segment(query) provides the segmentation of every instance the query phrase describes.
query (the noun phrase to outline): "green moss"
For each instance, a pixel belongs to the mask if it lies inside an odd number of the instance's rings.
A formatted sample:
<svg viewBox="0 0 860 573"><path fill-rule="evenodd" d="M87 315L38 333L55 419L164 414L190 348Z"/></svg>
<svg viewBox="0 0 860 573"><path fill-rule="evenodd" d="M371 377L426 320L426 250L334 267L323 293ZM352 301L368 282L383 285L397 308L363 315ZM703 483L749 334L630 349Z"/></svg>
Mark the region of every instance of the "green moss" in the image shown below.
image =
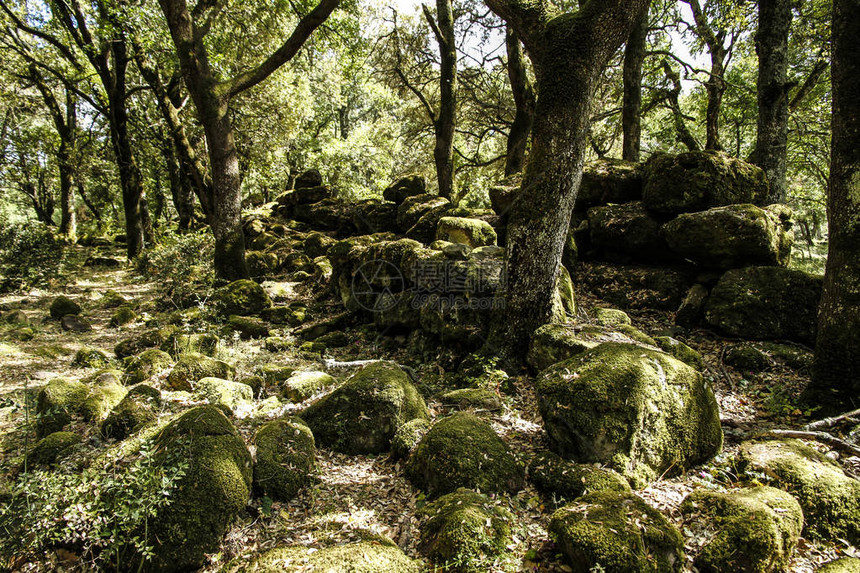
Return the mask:
<svg viewBox="0 0 860 573"><path fill-rule="evenodd" d="M276 353L283 352L293 347L293 342L288 338L277 336L269 336L264 341L263 347L269 352Z"/></svg>
<svg viewBox="0 0 860 573"><path fill-rule="evenodd" d="M58 431L50 434L38 441L26 455L26 463L29 470L35 466L49 467L54 465L69 453L72 448L82 442L81 436L75 433L70 432Z"/></svg>
<svg viewBox="0 0 860 573"><path fill-rule="evenodd" d="M194 382L206 377L225 378L232 378L235 372L234 368L225 362L211 358L199 353L188 353L180 357L167 379L167 385L174 390L183 390L190 391Z"/></svg>
<svg viewBox="0 0 860 573"><path fill-rule="evenodd" d="M300 489L309 483L315 470L315 442L311 431L299 418L288 418L267 423L259 429L254 439L256 450L256 462L254 468L254 487L262 495L267 495L273 499L286 502L292 499Z"/></svg>
<svg viewBox="0 0 860 573"><path fill-rule="evenodd" d="M417 486L425 490L430 498L452 492L461 487L478 490L485 493L516 492L523 486L523 468L510 452L507 446L487 422L470 413L460 412L438 421L423 438L409 459L406 468L407 477Z"/></svg>
<svg viewBox="0 0 860 573"><path fill-rule="evenodd" d="M250 317L231 315L226 324L226 330L239 333L242 339L264 338L269 336L269 328L267 323L259 319Z"/></svg>
<svg viewBox="0 0 860 573"><path fill-rule="evenodd" d="M409 558L394 543L384 543L374 540L328 547L320 550L311 551L306 547L298 546L277 548L269 551L254 560L244 571L258 573L303 572L311 568L315 571L342 571L352 573L419 573L422 569L420 563Z"/></svg>
<svg viewBox="0 0 860 573"><path fill-rule="evenodd" d="M472 248L496 244L497 237L494 229L485 221L478 219L472 219L460 217L443 217L439 220L436 232L436 240L442 240L454 243L465 244Z"/></svg>
<svg viewBox="0 0 860 573"><path fill-rule="evenodd" d="M235 517L245 506L250 495L252 468L251 457L236 429L218 408L211 406L201 406L190 410L163 428L156 438L156 464L169 466L179 462L188 464L184 475L178 484L171 504L162 509L149 523L151 538L156 541L152 566L155 570L178 571L200 568L206 554L216 550L224 534Z"/></svg>
<svg viewBox="0 0 860 573"><path fill-rule="evenodd" d="M657 345L656 341L652 338L631 325L626 325L622 324L615 327L616 330L634 341L656 347Z"/></svg>
<svg viewBox="0 0 860 573"><path fill-rule="evenodd" d="M738 461L740 469L763 473L774 480L772 485L790 493L800 502L806 522L804 532L807 537L830 540L844 539L854 544L860 543L860 482L845 475L837 464L796 439L773 441L746 442L741 445Z"/></svg>
<svg viewBox="0 0 860 573"><path fill-rule="evenodd" d="M680 511L687 516L687 524L709 532L709 540L696 557L695 562L697 569L703 573L725 571L744 573L767 573L784 570L788 564L803 527L803 513L797 501L789 494L771 487L755 487L727 493L696 489L682 504Z"/></svg>
<svg viewBox="0 0 860 573"><path fill-rule="evenodd" d="M337 382L335 378L325 372L310 371L293 372L282 385L282 396L295 403L303 402L326 388L334 386Z"/></svg>
<svg viewBox="0 0 860 573"><path fill-rule="evenodd" d="M253 389L249 385L239 382L235 382L215 377L206 377L197 381L194 387L196 397L205 400L214 405L224 405L232 410L241 404L251 402L254 397Z"/></svg>
<svg viewBox="0 0 860 573"><path fill-rule="evenodd" d="M623 325L631 325L631 320L627 314L621 310L609 308L595 308L593 311L593 318L595 323L604 327L615 327Z"/></svg>
<svg viewBox="0 0 860 573"><path fill-rule="evenodd" d="M391 441L391 446L390 457L395 460L407 458L430 428L431 424L426 418L415 418L400 426Z"/></svg>
<svg viewBox="0 0 860 573"><path fill-rule="evenodd" d="M142 382L148 379L169 367L172 362L170 355L163 351L154 348L150 348L127 360L127 364L125 369L126 375L126 384L133 385Z"/></svg>
<svg viewBox="0 0 860 573"><path fill-rule="evenodd" d="M113 377L106 377L93 388L92 388L81 407L81 411L85 420L101 424L111 411L127 394L127 390L118 380Z"/></svg>
<svg viewBox="0 0 860 573"><path fill-rule="evenodd" d="M767 370L771 365L768 356L759 348L749 343L742 343L733 346L725 353L725 362L731 366L743 371L752 372L761 372Z"/></svg>
<svg viewBox="0 0 860 573"><path fill-rule="evenodd" d="M485 572L495 559L507 551L506 547L511 541L511 528L515 518L510 512L494 503L490 498L470 490L461 488L455 492L441 497L422 508L418 513L418 517L427 519L421 530L421 550L428 555L435 566L447 571L462 573Z"/></svg>
<svg viewBox="0 0 860 573"><path fill-rule="evenodd" d="M112 290L107 290L100 300L101 307L106 309L115 308L130 303L126 298Z"/></svg>
<svg viewBox="0 0 860 573"><path fill-rule="evenodd" d="M173 356L177 357L189 352L197 352L211 357L214 356L220 342L220 338L217 335L209 333L201 334L187 334L177 333L169 338L165 343L161 345L161 350L167 352Z"/></svg>
<svg viewBox="0 0 860 573"><path fill-rule="evenodd" d="M558 510L553 515L548 529L575 573L587 573L599 567L606 573L661 573L681 571L684 564L683 555L683 539L679 531L660 513L632 494L612 491L604 491L586 495Z"/></svg>
<svg viewBox="0 0 860 573"><path fill-rule="evenodd" d="M860 558L852 557L844 557L827 563L817 570L817 573L860 573Z"/></svg>
<svg viewBox="0 0 860 573"><path fill-rule="evenodd" d="M609 342L547 369L536 380L538 404L547 432L554 447L562 456L582 462L595 462L607 464L640 485L670 471L677 471L705 461L718 452L723 442L718 406L712 390L695 369L664 353L637 345Z"/></svg>
<svg viewBox="0 0 860 573"><path fill-rule="evenodd" d="M260 285L251 280L243 279L231 283L215 291L213 301L224 316L236 315L257 315L265 309L271 306L271 301Z"/></svg>
<svg viewBox="0 0 860 573"><path fill-rule="evenodd" d="M138 315L131 306L121 306L113 313L109 322L111 326L116 327L124 326L134 322L138 319Z"/></svg>
<svg viewBox="0 0 860 573"><path fill-rule="evenodd" d="M319 444L344 453L380 453L389 450L391 438L401 425L414 418L428 418L429 414L423 399L401 368L394 363L379 361L363 366L341 386L302 412L301 416L312 430Z"/></svg>
<svg viewBox="0 0 860 573"><path fill-rule="evenodd" d="M576 199L576 210L580 211L599 204L616 203L625 203L641 199L643 182L643 170L641 164L617 159L601 159L584 165L582 180Z"/></svg>
<svg viewBox="0 0 860 573"><path fill-rule="evenodd" d="M257 373L268 385L281 383L288 379L296 371L295 367L281 365L279 364L267 363L258 367L256 371Z"/></svg>
<svg viewBox="0 0 860 573"><path fill-rule="evenodd" d="M68 315L78 315L82 312L82 308L79 304L68 297L61 295L54 299L50 307L50 314L51 318L58 320Z"/></svg>
<svg viewBox="0 0 860 573"><path fill-rule="evenodd" d="M22 327L30 327L30 321L26 313L21 310L13 310L2 314L2 319L4 323L15 326Z"/></svg>
<svg viewBox="0 0 860 573"><path fill-rule="evenodd" d="M161 394L158 390L146 385L138 385L131 389L113 410L107 416L101 427L101 432L104 437L121 440L136 432L149 423L155 421L162 404L161 399Z"/></svg>
<svg viewBox="0 0 860 573"><path fill-rule="evenodd" d="M485 388L464 388L443 393L439 398L443 404L457 406L463 408L472 408L488 410L499 410L502 406L502 402L500 397L496 391Z"/></svg>
<svg viewBox="0 0 860 573"><path fill-rule="evenodd" d="M108 366L111 361L109 356L103 351L99 349L88 347L83 347L76 352L72 362L72 366L80 368L104 368Z"/></svg>
<svg viewBox="0 0 860 573"><path fill-rule="evenodd" d="M37 396L36 413L37 411L36 429L37 435L41 437L62 430L64 426L71 421L71 416L80 412L81 408L89 393L87 386L80 382L58 378L50 381L40 390Z"/></svg>
<svg viewBox="0 0 860 573"><path fill-rule="evenodd" d="M704 369L704 362L701 354L687 345L671 337L665 336L659 336L654 338L657 347L681 361L698 370Z"/></svg>
<svg viewBox="0 0 860 573"><path fill-rule="evenodd" d="M149 348L157 348L164 344L174 333L176 329L175 327L165 327L167 328L149 330L130 337L122 341L115 346L115 353L117 357L121 359L136 355Z"/></svg>
<svg viewBox="0 0 860 573"><path fill-rule="evenodd" d="M568 326L556 324L549 324L541 327L534 333L527 358L528 363L536 370L540 371L554 364L586 351L597 346L599 342L589 340L581 338L575 330Z"/></svg>
<svg viewBox="0 0 860 573"><path fill-rule="evenodd" d="M603 491L630 492L630 487L626 479L616 472L612 470L586 464L578 464L565 460L551 452L541 452L534 457L528 467L528 477L537 489L554 500L558 499L572 501L586 494Z"/></svg>

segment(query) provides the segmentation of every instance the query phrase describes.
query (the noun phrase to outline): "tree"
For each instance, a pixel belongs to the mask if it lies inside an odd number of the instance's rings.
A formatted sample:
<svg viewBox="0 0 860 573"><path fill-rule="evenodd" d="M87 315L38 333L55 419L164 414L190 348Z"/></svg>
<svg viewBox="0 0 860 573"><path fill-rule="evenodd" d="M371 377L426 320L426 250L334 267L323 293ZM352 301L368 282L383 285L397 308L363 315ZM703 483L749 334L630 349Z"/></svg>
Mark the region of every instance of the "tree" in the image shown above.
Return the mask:
<svg viewBox="0 0 860 573"><path fill-rule="evenodd" d="M213 203L209 220L215 239L215 272L218 279L229 281L248 277L244 239L241 224L241 176L230 111L231 99L262 82L296 55L313 31L323 23L338 5L341 0L323 0L307 15L300 20L293 32L279 48L256 67L220 81L210 65L205 38L219 6L199 1L192 14L184 0L159 0L181 65L181 70L206 138L211 172ZM210 19L199 25L197 20L206 16L207 11Z"/></svg>
<svg viewBox="0 0 860 573"><path fill-rule="evenodd" d="M755 41L759 62L759 69L757 87L758 115L757 141L753 156L754 162L764 170L769 182L769 203L785 202L787 193L786 173L789 108L789 93L792 86L787 77L789 62L789 32L792 20L791 0L758 0L759 20Z"/></svg>
<svg viewBox="0 0 860 573"><path fill-rule="evenodd" d="M645 59L648 29L648 19L647 12L636 24L627 42L624 57L623 70L624 96L622 110L623 147L622 156L624 160L636 162L640 161L641 133L641 121L642 99L641 92L643 59Z"/></svg>
<svg viewBox="0 0 860 573"><path fill-rule="evenodd" d="M509 80L516 108L516 114L508 135L505 172L506 176L521 172L524 166L527 145L534 119L534 112L536 103L534 89L528 76L520 40L511 27L507 26L506 33L507 68Z"/></svg>
<svg viewBox="0 0 860 573"><path fill-rule="evenodd" d="M832 126L832 154L828 195L829 237L829 250L819 315L812 384L807 396L816 401L824 402L828 409L856 406L860 380L860 291L860 157L860 45L856 42L860 34L860 4L855 0L833 0L833 43L832 82L833 103Z"/></svg>
<svg viewBox="0 0 860 573"><path fill-rule="evenodd" d="M506 249L507 288L504 311L494 329L494 340L512 357L524 357L530 337L535 329L551 320L554 289L558 279L561 256L582 174L593 95L608 61L628 36L648 5L648 0L589 0L577 12L560 12L547 2L527 0L485 0L488 6L514 28L525 47L534 67L538 94L532 138L532 149L527 162L522 185L511 212Z"/></svg>

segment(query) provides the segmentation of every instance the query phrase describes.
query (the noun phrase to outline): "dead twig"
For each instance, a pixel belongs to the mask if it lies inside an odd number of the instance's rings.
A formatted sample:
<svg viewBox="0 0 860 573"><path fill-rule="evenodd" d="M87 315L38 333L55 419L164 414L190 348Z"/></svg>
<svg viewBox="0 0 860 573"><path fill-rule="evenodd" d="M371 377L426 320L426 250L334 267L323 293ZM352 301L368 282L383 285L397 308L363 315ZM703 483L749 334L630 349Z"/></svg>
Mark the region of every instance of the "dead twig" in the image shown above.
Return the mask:
<svg viewBox="0 0 860 573"><path fill-rule="evenodd" d="M790 430L777 430L770 430L758 435L758 437L785 438L793 438L817 441L827 445L835 450L855 456L860 457L860 447L855 446L830 434L825 432Z"/></svg>
<svg viewBox="0 0 860 573"><path fill-rule="evenodd" d="M860 409L857 409L834 417L826 418L807 424L803 429L808 431L832 427L843 421L849 421L853 422L856 417L860 415Z"/></svg>

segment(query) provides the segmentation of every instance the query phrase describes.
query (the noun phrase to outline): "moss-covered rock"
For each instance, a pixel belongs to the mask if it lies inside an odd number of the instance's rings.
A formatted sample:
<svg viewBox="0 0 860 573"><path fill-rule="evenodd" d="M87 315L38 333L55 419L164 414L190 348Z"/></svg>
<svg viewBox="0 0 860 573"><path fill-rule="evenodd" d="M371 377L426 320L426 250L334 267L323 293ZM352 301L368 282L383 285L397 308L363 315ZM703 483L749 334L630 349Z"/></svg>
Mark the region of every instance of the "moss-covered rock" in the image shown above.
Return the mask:
<svg viewBox="0 0 860 573"><path fill-rule="evenodd" d="M108 415L101 427L101 432L104 437L118 440L122 440L139 430L146 425L156 420L162 404L161 394L157 389L144 385L137 385L129 390L126 395Z"/></svg>
<svg viewBox="0 0 860 573"><path fill-rule="evenodd" d="M48 382L37 394L36 410L37 416L35 425L37 436L42 437L55 432L61 431L71 420L72 415L79 413L89 393L87 386L80 382L57 378Z"/></svg>
<svg viewBox="0 0 860 573"><path fill-rule="evenodd" d="M534 332L527 357L527 362L537 371L543 370L557 363L592 349L605 342L622 342L633 343L638 341L626 334L614 329L588 325L582 326L566 324L551 324L542 326ZM627 325L622 325L622 327L629 327L636 337L643 334ZM646 336L645 340L652 340Z"/></svg>
<svg viewBox="0 0 860 573"><path fill-rule="evenodd" d="M595 207L588 210L588 221L592 246L601 251L604 258L621 262L664 260L671 255L661 231L661 222L648 213L641 202L618 204Z"/></svg>
<svg viewBox="0 0 860 573"><path fill-rule="evenodd" d="M665 472L676 471L706 461L720 450L723 438L717 402L712 390L698 371L667 354L638 345L609 342L545 370L536 380L538 403L545 427L555 450L564 457L583 462L607 463L637 485L643 485Z"/></svg>
<svg viewBox="0 0 860 573"><path fill-rule="evenodd" d="M207 377L221 378L228 379L232 378L235 372L234 368L225 362L211 358L199 353L188 353L180 357L166 381L169 387L174 390L183 390L190 391L194 382Z"/></svg>
<svg viewBox="0 0 860 573"><path fill-rule="evenodd" d="M287 366L279 364L270 363L266 363L261 365L256 369L256 373L263 379L266 385L272 385L279 384L285 381L296 372L296 368L291 366Z"/></svg>
<svg viewBox="0 0 860 573"><path fill-rule="evenodd" d="M538 490L554 499L562 499L568 501L572 501L584 495L601 491L630 492L630 486L626 479L615 471L590 464L577 464L564 459L551 452L539 452L530 462L528 468L528 477Z"/></svg>
<svg viewBox="0 0 860 573"><path fill-rule="evenodd" d="M800 505L791 495L778 489L764 486L723 493L707 490L697 490L687 497L680 508L686 519L687 526L696 531L708 532L709 541L702 547L695 559L695 567L702 573L714 573L728 571L743 573L767 573L784 570L788 564L803 527L803 515Z"/></svg>
<svg viewBox="0 0 860 573"><path fill-rule="evenodd" d="M261 314L261 318L273 324L295 326L299 326L305 322L308 318L307 307L302 303L298 304L292 304L288 306L281 306L271 307L265 310Z"/></svg>
<svg viewBox="0 0 860 573"><path fill-rule="evenodd" d="M808 370L812 367L813 355L809 350L795 346L769 342L747 342L732 346L725 354L725 362L739 370L751 372L762 372L768 370L778 364L782 364L790 368L798 370Z"/></svg>
<svg viewBox="0 0 860 573"><path fill-rule="evenodd" d="M764 172L759 168L721 152L711 151L698 151L672 155L659 153L651 156L645 166L646 172L643 199L647 208L660 213L679 213L701 211L709 208L742 203L762 204L766 200L768 187Z"/></svg>
<svg viewBox="0 0 860 573"><path fill-rule="evenodd" d="M695 284L688 290L676 311L675 319L675 323L681 326L688 328L692 327L700 323L704 316L704 311L709 292L708 288L701 284Z"/></svg>
<svg viewBox="0 0 860 573"><path fill-rule="evenodd" d="M242 339L264 338L269 336L269 327L267 323L257 318L241 316L231 315L228 320L225 326L228 331L237 332Z"/></svg>
<svg viewBox="0 0 860 573"><path fill-rule="evenodd" d="M422 439L410 457L406 467L406 475L416 486L425 490L430 498L452 492L461 487L478 490L485 493L516 492L523 486L523 468L510 452L507 446L487 422L470 413L460 412L438 421Z"/></svg>
<svg viewBox="0 0 860 573"><path fill-rule="evenodd" d="M73 448L82 442L82 437L78 434L72 432L58 431L49 434L37 442L26 455L26 459L24 463L29 471L35 467L49 467L54 465L59 461L68 455Z"/></svg>
<svg viewBox="0 0 860 573"><path fill-rule="evenodd" d="M815 571L818 573L860 573L860 558L852 557L843 557L827 563Z"/></svg>
<svg viewBox="0 0 860 573"><path fill-rule="evenodd" d="M705 318L711 326L729 335L749 339L785 339L803 343L812 346L815 342L818 308L823 283L821 278L804 272L776 267L749 267L727 271L712 290L705 307Z"/></svg>
<svg viewBox="0 0 860 573"><path fill-rule="evenodd" d="M404 233L416 225L423 216L434 209L445 208L450 207L450 203L447 199L430 194L423 194L406 198L398 208L396 219L397 227Z"/></svg>
<svg viewBox="0 0 860 573"><path fill-rule="evenodd" d="M191 409L165 427L156 437L156 464L162 466L188 464L185 473L174 491L171 504L160 509L156 518L149 520L150 537L154 542L152 568L163 571L180 571L199 568L203 564L205 554L216 550L222 537L237 514L245 507L251 491L252 465L251 457L237 430L219 409L213 406L204 406Z"/></svg>
<svg viewBox="0 0 860 573"><path fill-rule="evenodd" d="M132 336L123 340L116 345L114 350L117 357L121 359L136 355L149 348L157 348L164 344L174 333L175 327L156 329L149 330Z"/></svg>
<svg viewBox="0 0 860 573"><path fill-rule="evenodd" d="M76 352L72 362L72 367L85 368L104 368L110 365L111 360L107 353L99 349L88 347L83 347Z"/></svg>
<svg viewBox="0 0 860 573"><path fill-rule="evenodd" d="M21 327L30 327L30 319L24 311L20 310L11 310L13 311L6 312L2 314L2 321L6 324Z"/></svg>
<svg viewBox="0 0 860 573"><path fill-rule="evenodd" d="M129 385L137 384L146 380L166 369L171 365L172 361L171 356L167 353L161 350L154 348L150 348L133 357L127 359L127 364L125 369L126 383Z"/></svg>
<svg viewBox="0 0 860 573"><path fill-rule="evenodd" d="M284 382L282 386L282 396L293 402L297 403L302 402L325 389L333 386L337 383L336 379L327 373L316 371L299 371L291 374Z"/></svg>
<svg viewBox="0 0 860 573"><path fill-rule="evenodd" d="M383 542L375 539L342 545L331 546L318 550L300 546L283 547L270 550L251 562L244 571L248 573L299 573L310 570L315 571L361 573L420 573L423 569L420 562L409 558L392 541Z"/></svg>
<svg viewBox="0 0 860 573"><path fill-rule="evenodd" d="M349 343L349 337L343 332L338 331L325 334L316 339L316 341L323 344L328 348L341 348L347 346Z"/></svg>
<svg viewBox="0 0 860 573"><path fill-rule="evenodd" d="M127 299L113 290L107 290L99 301L102 308L108 309L115 308L129 303L128 299Z"/></svg>
<svg viewBox="0 0 860 573"><path fill-rule="evenodd" d="M66 315L60 319L60 322L62 330L67 332L82 333L93 331L92 323L85 317L77 315Z"/></svg>
<svg viewBox="0 0 860 573"><path fill-rule="evenodd" d="M431 427L430 421L424 418L416 418L400 426L391 441L390 457L395 460L407 458Z"/></svg>
<svg viewBox="0 0 860 573"><path fill-rule="evenodd" d="M254 468L254 486L256 491L273 499L286 502L292 499L300 489L310 482L316 466L314 436L305 423L299 418L288 418L267 423L257 431L254 440L256 451L256 462Z"/></svg>
<svg viewBox="0 0 860 573"><path fill-rule="evenodd" d="M194 384L196 397L205 400L214 405L224 405L232 410L242 403L252 402L254 396L253 388L245 383L232 381L214 377L206 377L199 380Z"/></svg>
<svg viewBox="0 0 860 573"><path fill-rule="evenodd" d="M511 543L511 530L514 520L513 514L484 495L464 488L461 488L424 506L418 513L418 518L427 518L421 530L420 548L430 559L434 566L445 571L460 573L475 573L487 571L495 559L507 551L506 547Z"/></svg>
<svg viewBox="0 0 860 573"><path fill-rule="evenodd" d="M160 348L173 356L177 357L189 352L197 352L212 357L217 350L221 339L217 335L210 333L194 333L188 334L180 333L176 333L167 340Z"/></svg>
<svg viewBox="0 0 860 573"><path fill-rule="evenodd" d="M249 275L255 278L262 279L278 272L280 265L280 259L276 253L261 251L246 251L246 262L248 267Z"/></svg>
<svg viewBox="0 0 860 573"><path fill-rule="evenodd" d="M593 311L593 318L595 323L601 326L608 327L615 327L623 325L632 325L631 320L625 312L617 309L607 308L595 308Z"/></svg>
<svg viewBox="0 0 860 573"><path fill-rule="evenodd" d="M769 358L761 349L750 343L741 343L733 346L726 351L724 362L742 371L749 372L762 372L768 369L771 364Z"/></svg>
<svg viewBox="0 0 860 573"><path fill-rule="evenodd" d="M774 480L771 484L792 494L800 503L806 523L804 533L808 537L831 540L844 539L854 544L860 543L860 482L845 475L838 464L797 440L745 441L740 448L738 461L739 469L763 473Z"/></svg>
<svg viewBox="0 0 860 573"><path fill-rule="evenodd" d="M278 336L269 336L264 341L263 346L266 351L273 353L283 352L294 346L294 342L289 338Z"/></svg>
<svg viewBox="0 0 860 573"><path fill-rule="evenodd" d="M388 451L392 437L401 425L415 418L428 418L429 414L423 399L402 369L394 363L379 361L365 365L354 374L341 386L302 412L301 416L311 429L319 444L349 454L378 453Z"/></svg>
<svg viewBox="0 0 860 573"><path fill-rule="evenodd" d="M684 565L683 552L683 539L679 531L660 513L632 494L613 491L603 491L586 495L556 511L551 518L549 530L574 573L587 573L598 570L608 573L664 573L681 571Z"/></svg>
<svg viewBox="0 0 860 573"><path fill-rule="evenodd" d="M496 244L497 236L495 230L486 222L482 220L459 217L444 217L439 220L436 232L436 239L456 243L464 244L472 248Z"/></svg>
<svg viewBox="0 0 860 573"><path fill-rule="evenodd" d="M82 311L81 305L68 297L61 295L53 300L50 307L50 317L56 320L62 319L64 316L73 315L79 315Z"/></svg>
<svg viewBox="0 0 860 573"><path fill-rule="evenodd" d="M127 395L127 390L117 378L112 376L105 376L94 385L90 390L87 397L81 406L81 412L85 420L91 422L101 424L113 409Z"/></svg>
<svg viewBox="0 0 860 573"><path fill-rule="evenodd" d="M748 204L741 204L715 208L700 212L683 214L663 226L662 231L670 248L684 258L706 267L722 269L728 269L754 265L774 265L785 266L789 263L794 236L790 224L787 231L777 213Z"/></svg>
<svg viewBox="0 0 860 573"><path fill-rule="evenodd" d="M221 313L226 316L235 315L243 316L258 315L265 309L271 306L271 302L267 294L260 285L253 281L246 279L242 279L231 283L216 290L213 296L213 301Z"/></svg>
<svg viewBox="0 0 860 573"><path fill-rule="evenodd" d="M615 159L601 159L585 165L579 191L577 195L575 209L580 212L590 207L612 203L625 203L642 199L643 183L643 171L642 164Z"/></svg>
<svg viewBox="0 0 860 573"><path fill-rule="evenodd" d="M116 310L112 315L109 322L111 326L116 328L130 324L134 322L138 319L138 315L132 307L124 305L116 309Z"/></svg>
<svg viewBox="0 0 860 573"><path fill-rule="evenodd" d="M390 201L398 205L402 203L409 197L425 194L426 190L426 181L423 176L416 174L412 174L400 178L383 191L383 197L386 201Z"/></svg>
<svg viewBox="0 0 860 573"><path fill-rule="evenodd" d="M440 401L445 405L486 410L499 410L502 406L502 402L501 398L497 392L488 388L463 388L446 392L439 396Z"/></svg>
<svg viewBox="0 0 860 573"><path fill-rule="evenodd" d="M671 337L667 336L659 336L654 338L657 347L681 361L701 371L704 367L704 362L701 354L686 344Z"/></svg>

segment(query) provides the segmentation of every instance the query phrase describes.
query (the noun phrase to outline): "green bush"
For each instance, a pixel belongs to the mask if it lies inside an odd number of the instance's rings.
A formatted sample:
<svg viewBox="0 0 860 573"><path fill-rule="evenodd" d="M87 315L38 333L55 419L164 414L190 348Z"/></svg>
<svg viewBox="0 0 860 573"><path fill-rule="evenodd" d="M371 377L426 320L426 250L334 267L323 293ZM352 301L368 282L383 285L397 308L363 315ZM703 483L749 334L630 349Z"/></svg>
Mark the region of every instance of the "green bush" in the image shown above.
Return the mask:
<svg viewBox="0 0 860 573"><path fill-rule="evenodd" d="M166 234L157 245L143 253L135 262L135 267L139 273L154 281L156 285L156 297L165 307L186 308L205 301L211 295L214 276L213 262L214 254L214 237L206 230L179 235L175 234Z"/></svg>
<svg viewBox="0 0 860 573"><path fill-rule="evenodd" d="M47 283L49 279L59 276L66 261L67 254L63 244L57 238L50 227L36 221L27 223L0 227L0 292L7 292L29 288Z"/></svg>

